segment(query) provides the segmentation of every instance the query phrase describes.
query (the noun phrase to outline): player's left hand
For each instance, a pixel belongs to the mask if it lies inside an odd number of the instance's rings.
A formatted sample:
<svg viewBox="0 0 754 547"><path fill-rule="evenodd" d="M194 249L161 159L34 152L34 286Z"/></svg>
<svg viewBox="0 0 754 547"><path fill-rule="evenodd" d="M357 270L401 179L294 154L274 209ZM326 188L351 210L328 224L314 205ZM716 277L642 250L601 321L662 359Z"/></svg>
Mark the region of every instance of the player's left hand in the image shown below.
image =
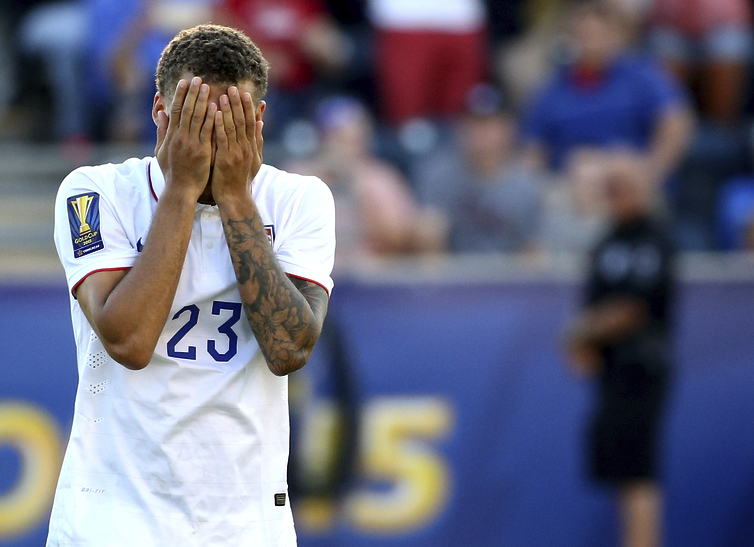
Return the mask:
<svg viewBox="0 0 754 547"><path fill-rule="evenodd" d="M236 86L230 86L226 94L222 95L219 100L220 109L215 115L215 139L217 147L211 181L212 192L216 201L224 197L249 191L249 184L260 169L263 159L262 153L263 145L261 113L262 107L255 111L251 95L247 93L241 93Z"/></svg>

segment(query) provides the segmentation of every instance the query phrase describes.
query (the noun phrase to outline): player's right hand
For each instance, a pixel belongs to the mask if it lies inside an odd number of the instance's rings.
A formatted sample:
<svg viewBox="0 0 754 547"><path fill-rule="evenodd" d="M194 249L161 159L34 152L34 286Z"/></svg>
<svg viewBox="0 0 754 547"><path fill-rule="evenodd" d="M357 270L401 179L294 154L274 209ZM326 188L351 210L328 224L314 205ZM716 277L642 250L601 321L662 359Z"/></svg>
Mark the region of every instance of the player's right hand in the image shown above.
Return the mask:
<svg viewBox="0 0 754 547"><path fill-rule="evenodd" d="M209 102L209 86L198 77L194 77L190 82L182 79L178 82L168 117L164 110L157 113L157 143L155 154L164 173L167 187L176 187L188 193L193 199L198 200L208 185L212 152L212 137L215 113L218 105Z"/></svg>

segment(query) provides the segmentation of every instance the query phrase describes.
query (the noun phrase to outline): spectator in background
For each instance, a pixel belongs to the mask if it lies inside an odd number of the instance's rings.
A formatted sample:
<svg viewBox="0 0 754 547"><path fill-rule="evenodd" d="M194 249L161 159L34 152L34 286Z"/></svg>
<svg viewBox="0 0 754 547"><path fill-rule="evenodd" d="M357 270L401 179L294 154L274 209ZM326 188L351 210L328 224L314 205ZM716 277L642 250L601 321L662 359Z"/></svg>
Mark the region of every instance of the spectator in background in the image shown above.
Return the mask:
<svg viewBox="0 0 754 547"><path fill-rule="evenodd" d="M406 182L398 170L373 155L373 122L367 109L355 99L344 97L326 99L319 107L316 116L322 140L319 152L313 158L296 162L288 168L302 174L317 175L329 185L335 199L337 252L336 257L336 269L356 264L366 257L439 251L445 238L443 220L435 213L417 205Z"/></svg>
<svg viewBox="0 0 754 547"><path fill-rule="evenodd" d="M270 86L267 100L274 105L275 117L267 120L266 130L268 138L277 136L291 120L308 115L312 102L316 100L314 86L318 75L334 75L344 70L350 59L352 46L345 34L341 32L322 0L220 0L216 12L216 19L243 30L265 53L270 63Z"/></svg>
<svg viewBox="0 0 754 547"><path fill-rule="evenodd" d="M584 306L569 329L567 336L570 363L579 374L597 379L599 394L590 429L590 471L593 479L614 489L618 501L623 547L657 547L661 546L662 496L657 480L658 446L659 429L669 380L669 339L673 285L673 248L662 227L652 215L653 193L650 186L639 184L630 173L636 166L636 159L626 156L615 161L604 185L613 228L592 253Z"/></svg>
<svg viewBox="0 0 754 547"><path fill-rule="evenodd" d="M498 44L495 52L494 69L496 77L507 91L510 98L517 110L530 102L531 96L539 90L549 77L554 66L564 52L563 43L564 9L563 0L530 0L521 7L519 18L526 22L522 32L506 42Z"/></svg>
<svg viewBox="0 0 754 547"><path fill-rule="evenodd" d="M18 34L18 42L23 55L40 59L45 73L46 83L50 86L53 100L53 132L45 137L68 142L79 141L88 137L89 123L86 98L81 89L82 84L86 79L85 67L87 50L87 40L90 30L84 2L77 0L67 0L36 5L27 13L21 22Z"/></svg>
<svg viewBox="0 0 754 547"><path fill-rule="evenodd" d="M486 37L486 12L482 0L368 0L368 17L374 29L376 74L381 119L395 126L415 117L444 118L455 116L462 111L465 98L469 90L486 76L488 57Z"/></svg>
<svg viewBox="0 0 754 547"><path fill-rule="evenodd" d="M730 124L739 121L744 106L749 64L753 47L751 6L749 0L655 0L654 12L651 21L650 42L654 50L661 55L678 78L697 92L701 113L717 123Z"/></svg>
<svg viewBox="0 0 754 547"><path fill-rule="evenodd" d="M90 82L95 107L103 122L103 127L96 127L95 132L110 141L131 142L152 141L154 125L149 113L154 94L154 69L163 49L178 31L208 21L211 16L213 0L86 0L93 28L90 44L90 49L94 57Z"/></svg>
<svg viewBox="0 0 754 547"><path fill-rule="evenodd" d="M582 149L573 153L562 175L552 178L546 186L544 192L542 223L540 241L543 249L550 252L583 254L589 250L604 232L606 226L607 214L604 193L604 183L607 172L612 168L612 164L622 153L587 149Z"/></svg>
<svg viewBox="0 0 754 547"><path fill-rule="evenodd" d="M621 9L607 0L579 0L572 3L569 20L569 37L575 56L574 61L562 67L552 79L537 95L525 114L522 131L530 163L563 173L574 153L587 149L610 152L619 149L629 149L637 152L643 160L632 175L658 186L674 172L688 145L693 119L683 92L673 79L648 60L630 52L629 46L630 26Z"/></svg>
<svg viewBox="0 0 754 547"><path fill-rule="evenodd" d="M516 126L514 116L503 104L499 93L492 86L480 85L471 90L465 102L467 110L458 122L455 142L438 150L416 166L414 180L420 202L441 209L447 215L449 224L447 248L455 252L517 252L534 250L537 246L537 238L540 227L542 187L536 176L523 165L516 153Z"/></svg>

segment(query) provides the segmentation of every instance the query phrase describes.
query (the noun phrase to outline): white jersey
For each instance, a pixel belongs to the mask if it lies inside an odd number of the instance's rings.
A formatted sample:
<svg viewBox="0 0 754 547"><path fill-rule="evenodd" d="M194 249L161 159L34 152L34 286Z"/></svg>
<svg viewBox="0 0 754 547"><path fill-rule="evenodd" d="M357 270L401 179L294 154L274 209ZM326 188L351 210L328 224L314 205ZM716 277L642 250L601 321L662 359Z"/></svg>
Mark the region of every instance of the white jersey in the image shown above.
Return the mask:
<svg viewBox="0 0 754 547"><path fill-rule="evenodd" d="M286 478L289 441L287 378L271 374L246 319L217 207L198 204L188 250L174 302L150 364L141 371L128 370L109 357L72 295L71 312L77 348L79 380L72 431L58 483L50 523L47 546L158 547L175 546L288 547L296 544ZM156 158L77 169L64 180L58 193L55 211L55 241L71 291L91 272L131 268L148 237L152 218L165 181ZM316 282L330 292L334 250L334 205L329 188L317 178L293 175L264 164L253 182L252 193L279 263L287 274Z"/></svg>
<svg viewBox="0 0 754 547"><path fill-rule="evenodd" d="M482 0L370 0L368 4L368 12L371 24L379 29L394 31L414 32L421 31L430 31L450 33L468 33L477 32L483 29L486 23L486 10Z"/></svg>

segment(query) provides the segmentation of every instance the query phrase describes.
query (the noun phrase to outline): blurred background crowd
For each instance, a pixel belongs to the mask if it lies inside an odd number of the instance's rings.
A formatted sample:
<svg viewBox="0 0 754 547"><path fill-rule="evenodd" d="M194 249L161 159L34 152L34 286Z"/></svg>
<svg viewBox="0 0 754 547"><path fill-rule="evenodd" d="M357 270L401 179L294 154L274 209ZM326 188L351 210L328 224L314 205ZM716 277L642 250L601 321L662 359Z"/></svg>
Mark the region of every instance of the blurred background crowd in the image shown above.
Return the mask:
<svg viewBox="0 0 754 547"><path fill-rule="evenodd" d="M619 177L652 192L656 210L665 217L681 251L754 249L754 185L752 123L754 115L752 4L745 0L5 0L0 11L0 142L52 143L88 163L87 151L103 143L145 144L146 153L155 136L150 111L154 90L154 68L161 51L177 30L210 20L244 29L261 48L271 65L265 132L265 160L286 169L319 175L333 189L338 209L338 269L372 255L515 252L535 257L547 252L580 252L590 247L605 225L607 185Z"/></svg>
<svg viewBox="0 0 754 547"><path fill-rule="evenodd" d="M519 545L611 545L611 514L577 481L585 392L560 369L564 319L573 309L573 279L560 270L553 285L543 273L551 257L579 258L607 233L624 188L656 216L686 261L677 358L680 381L662 454L667 461L668 546L751 546L754 535L754 463L751 436L741 432L753 420L751 358L752 256L732 252L754 250L754 0L2 0L0 7L0 277L10 272L28 283L41 268L61 272L52 245L52 203L59 183L74 167L152 154L156 132L151 117L155 68L161 51L178 30L209 21L244 29L271 63L265 122L264 161L292 172L318 175L332 188L336 205L338 299L334 299L323 341L325 367L307 367L345 415L312 413L315 387L293 382L294 454L318 453L338 490L352 477L356 443L364 443L362 476L399 483L405 473L399 444L416 436L448 460L454 489L446 501L435 493L435 475L427 474L427 499L443 501L426 512L421 502L408 525L398 496L398 512L372 495L337 543L324 536L306 545L364 545L353 538L384 529L422 545L498 545L503 534ZM49 410L66 430L75 389L75 367L60 367L63 344L71 342L67 294L58 287L0 285L0 326L6 329L3 370L7 394ZM395 286L379 280L383 257L427 257L442 254L447 260L407 261L412 268L393 270ZM377 276L350 285L340 273L363 266ZM292 489L312 490L310 469L302 465L301 476L291 473ZM613 270L631 271L625 252L604 261ZM655 264L637 252L637 272ZM322 510L310 514L312 531L321 526ZM36 523L38 538L47 532L43 514ZM57 454L45 464L57 474ZM5 484L0 453L0 495ZM324 416L322 432L310 425ZM303 439L296 446L296 419ZM433 464L434 452L422 453Z"/></svg>

